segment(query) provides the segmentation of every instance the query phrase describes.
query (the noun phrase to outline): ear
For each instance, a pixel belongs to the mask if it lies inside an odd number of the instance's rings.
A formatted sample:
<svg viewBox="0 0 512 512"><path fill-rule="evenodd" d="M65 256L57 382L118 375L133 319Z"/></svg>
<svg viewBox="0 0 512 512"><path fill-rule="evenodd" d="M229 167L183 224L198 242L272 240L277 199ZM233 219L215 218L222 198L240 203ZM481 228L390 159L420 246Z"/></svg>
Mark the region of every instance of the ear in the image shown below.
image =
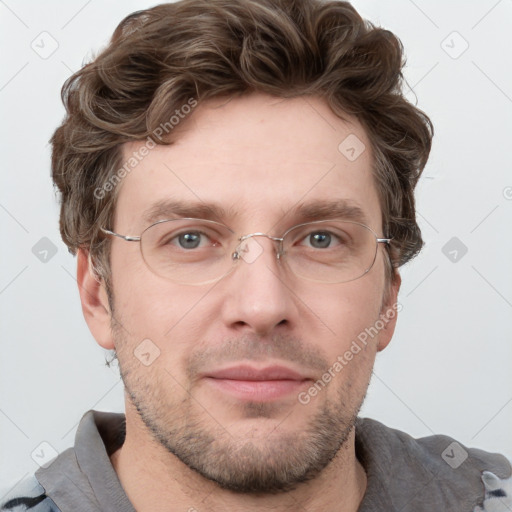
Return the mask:
<svg viewBox="0 0 512 512"><path fill-rule="evenodd" d="M384 326L379 332L379 336L377 349L379 352L385 349L391 340L395 329L398 313L401 309L401 305L397 301L398 294L401 284L401 277L396 269L392 282L387 285L388 289L383 302L380 315L380 318L384 324Z"/></svg>
<svg viewBox="0 0 512 512"><path fill-rule="evenodd" d="M111 330L111 314L104 282L97 277L94 273L88 251L84 249L79 249L77 255L77 279L83 314L90 330L99 345L106 349L114 350L115 346Z"/></svg>

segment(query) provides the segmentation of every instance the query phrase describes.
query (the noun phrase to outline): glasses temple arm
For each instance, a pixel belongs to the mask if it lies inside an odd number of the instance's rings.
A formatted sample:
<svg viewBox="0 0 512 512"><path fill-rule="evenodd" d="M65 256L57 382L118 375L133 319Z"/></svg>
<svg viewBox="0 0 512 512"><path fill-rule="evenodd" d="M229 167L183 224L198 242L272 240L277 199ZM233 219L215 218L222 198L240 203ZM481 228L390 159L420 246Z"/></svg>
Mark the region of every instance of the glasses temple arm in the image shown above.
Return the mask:
<svg viewBox="0 0 512 512"><path fill-rule="evenodd" d="M111 235L118 237L127 241L140 241L141 237L133 236L122 235L106 229L102 228L100 228L103 233Z"/></svg>

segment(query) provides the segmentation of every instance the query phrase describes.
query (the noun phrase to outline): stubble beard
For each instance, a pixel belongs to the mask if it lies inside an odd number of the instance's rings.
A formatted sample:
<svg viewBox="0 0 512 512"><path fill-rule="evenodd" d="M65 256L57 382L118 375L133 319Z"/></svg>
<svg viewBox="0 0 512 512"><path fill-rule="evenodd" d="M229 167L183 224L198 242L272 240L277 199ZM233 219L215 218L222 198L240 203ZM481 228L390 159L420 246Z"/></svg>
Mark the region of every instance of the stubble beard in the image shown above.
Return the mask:
<svg viewBox="0 0 512 512"><path fill-rule="evenodd" d="M351 385L346 386L338 391L337 399L327 400L303 429L291 429L285 418L267 435L258 435L256 430L245 432L243 436L235 436L215 418L215 411L208 412L188 393L180 400L173 400L165 386L154 386L155 381L161 383L160 379L142 380L136 368L126 369L119 360L121 374L129 399L153 438L169 453L203 477L215 483L221 488L241 494L276 494L296 489L298 485L318 477L349 439L365 397L360 398L357 407L347 408ZM282 416L276 404L248 402L242 406L243 417L249 419L270 420ZM307 408L310 404L297 406Z"/></svg>

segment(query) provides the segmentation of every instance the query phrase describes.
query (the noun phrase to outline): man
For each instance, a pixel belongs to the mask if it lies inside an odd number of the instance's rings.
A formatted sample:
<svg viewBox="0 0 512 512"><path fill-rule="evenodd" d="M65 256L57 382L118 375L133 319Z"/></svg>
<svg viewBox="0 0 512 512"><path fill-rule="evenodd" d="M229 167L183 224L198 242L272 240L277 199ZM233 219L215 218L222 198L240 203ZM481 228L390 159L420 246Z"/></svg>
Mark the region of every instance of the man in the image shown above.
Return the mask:
<svg viewBox="0 0 512 512"><path fill-rule="evenodd" d="M376 357L391 341L398 313L399 267L417 254L423 243L416 223L413 190L429 156L433 129L427 116L404 99L401 90L402 46L396 37L363 21L351 6L344 2L187 0L135 13L119 24L108 47L63 86L68 115L53 137L52 171L62 199L60 225L63 239L78 260L77 276L84 316L99 346L115 351L125 387L126 415L87 411L79 425L75 444L25 482L25 492L5 498L2 509L111 511L330 510L344 511L508 510L511 465L504 456L466 447L443 435L415 440L374 420L358 418Z"/></svg>

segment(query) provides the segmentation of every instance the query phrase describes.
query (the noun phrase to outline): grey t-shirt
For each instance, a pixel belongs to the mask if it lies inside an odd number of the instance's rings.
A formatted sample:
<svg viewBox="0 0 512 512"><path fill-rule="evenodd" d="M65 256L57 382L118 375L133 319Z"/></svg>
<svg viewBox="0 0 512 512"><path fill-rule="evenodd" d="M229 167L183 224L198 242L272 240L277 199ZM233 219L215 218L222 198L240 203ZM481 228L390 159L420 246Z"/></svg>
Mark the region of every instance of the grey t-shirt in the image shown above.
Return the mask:
<svg viewBox="0 0 512 512"><path fill-rule="evenodd" d="M358 512L400 511L405 512L474 512L479 511L508 512L512 511L512 465L503 455L464 446L447 436L437 435L416 439L401 431L390 428L375 420L367 418L357 418L355 446L357 457L367 473L367 489ZM111 464L109 456L123 444L125 436L125 414L91 411L84 414L77 430L74 447L64 450L48 467L38 469L35 474L13 489L7 496L1 497L2 511L59 512L135 512Z"/></svg>

